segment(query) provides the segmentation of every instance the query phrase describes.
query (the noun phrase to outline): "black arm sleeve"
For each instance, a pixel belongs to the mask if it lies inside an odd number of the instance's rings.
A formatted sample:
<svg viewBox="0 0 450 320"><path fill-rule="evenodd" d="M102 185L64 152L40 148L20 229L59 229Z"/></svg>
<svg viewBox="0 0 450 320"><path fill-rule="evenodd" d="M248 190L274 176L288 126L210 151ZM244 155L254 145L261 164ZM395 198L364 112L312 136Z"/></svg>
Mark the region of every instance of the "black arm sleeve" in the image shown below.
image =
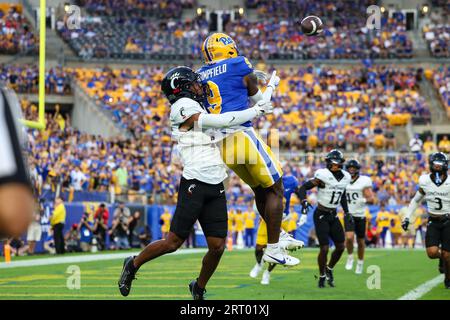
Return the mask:
<svg viewBox="0 0 450 320"><path fill-rule="evenodd" d="M348 214L349 213L347 199L346 195L346 191L345 190L341 197L341 201L340 202L344 212L344 214Z"/></svg>
<svg viewBox="0 0 450 320"><path fill-rule="evenodd" d="M295 191L295 193L300 200L301 201L306 200L306 194L307 190L309 190L315 187L315 186L312 181L308 180L299 188Z"/></svg>

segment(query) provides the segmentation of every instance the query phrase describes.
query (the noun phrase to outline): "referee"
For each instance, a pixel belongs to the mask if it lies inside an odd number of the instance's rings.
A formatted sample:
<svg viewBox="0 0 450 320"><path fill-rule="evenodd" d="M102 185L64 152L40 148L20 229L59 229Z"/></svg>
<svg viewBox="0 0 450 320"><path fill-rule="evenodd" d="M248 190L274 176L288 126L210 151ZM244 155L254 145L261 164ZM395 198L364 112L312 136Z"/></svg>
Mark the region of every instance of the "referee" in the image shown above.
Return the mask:
<svg viewBox="0 0 450 320"><path fill-rule="evenodd" d="M21 125L17 121L21 116L19 101L13 91L0 82L0 238L11 237L17 237L27 230L28 225L31 221L34 207L33 194L27 168L22 154L21 143L23 134Z"/></svg>

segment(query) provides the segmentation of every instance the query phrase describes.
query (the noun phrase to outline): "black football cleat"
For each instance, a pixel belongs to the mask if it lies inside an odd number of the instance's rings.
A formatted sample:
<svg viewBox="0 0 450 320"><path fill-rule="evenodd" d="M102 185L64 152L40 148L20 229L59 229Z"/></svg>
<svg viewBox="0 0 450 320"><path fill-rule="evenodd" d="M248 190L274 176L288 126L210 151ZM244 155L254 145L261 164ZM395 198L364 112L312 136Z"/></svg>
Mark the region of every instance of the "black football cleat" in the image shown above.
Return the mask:
<svg viewBox="0 0 450 320"><path fill-rule="evenodd" d="M335 287L334 281L333 270L328 268L327 266L326 271L326 276L327 282L330 287Z"/></svg>
<svg viewBox="0 0 450 320"><path fill-rule="evenodd" d="M450 279L445 279L444 281L445 287L446 289L450 289Z"/></svg>
<svg viewBox="0 0 450 320"><path fill-rule="evenodd" d="M189 289L191 294L193 298L193 300L204 300L204 293L206 293L206 290L199 287L197 283L197 280L193 280L189 285Z"/></svg>
<svg viewBox="0 0 450 320"><path fill-rule="evenodd" d="M441 274L444 274L445 272L444 260L441 258L439 258L439 265L438 269Z"/></svg>
<svg viewBox="0 0 450 320"><path fill-rule="evenodd" d="M130 292L132 283L132 281L136 279L135 276L136 270L133 264L134 256L130 256L124 260L123 267L118 283L119 289L122 296L128 296Z"/></svg>
<svg viewBox="0 0 450 320"><path fill-rule="evenodd" d="M320 288L325 288L325 286L326 276L321 276L319 277L318 286Z"/></svg>

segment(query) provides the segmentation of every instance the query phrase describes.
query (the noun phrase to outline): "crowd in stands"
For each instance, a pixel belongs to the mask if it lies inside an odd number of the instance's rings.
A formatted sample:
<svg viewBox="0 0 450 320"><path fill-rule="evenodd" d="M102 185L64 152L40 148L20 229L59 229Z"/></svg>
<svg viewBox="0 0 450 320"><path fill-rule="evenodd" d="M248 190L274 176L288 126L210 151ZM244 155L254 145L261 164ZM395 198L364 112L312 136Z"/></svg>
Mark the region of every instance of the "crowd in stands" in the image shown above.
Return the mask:
<svg viewBox="0 0 450 320"><path fill-rule="evenodd" d="M280 131L281 146L293 149L323 150L336 145L348 151L356 150L367 151L370 147L377 150L396 149L392 128L396 125L404 125L412 118L427 123L431 117L427 103L418 93L419 84L422 78L422 70L411 68L401 69L390 66L372 67L358 67L348 70L340 70L335 68L311 66L279 70L282 79L279 90L273 99L275 107L274 115L260 120L255 125L262 130L276 128ZM135 137L145 133L159 138L170 135L167 119L167 104L159 89L159 82L164 74L160 67L147 67L139 70L125 69L112 70L107 68L91 69L77 69L71 71L87 93L97 101L102 108L110 111L115 121L125 128L131 129Z"/></svg>
<svg viewBox="0 0 450 320"><path fill-rule="evenodd" d="M366 151L370 148L377 150L397 149L392 130L393 126L406 124L411 118L429 122L430 118L429 108L424 98L418 92L423 70L413 68L401 69L391 66L363 67L341 70L335 68L311 66L278 70L282 79L278 92L273 99L275 108L274 116L260 119L257 123L258 129L265 130L276 127L279 131L281 146L294 150L325 150L336 146L348 151Z"/></svg>
<svg viewBox="0 0 450 320"><path fill-rule="evenodd" d="M30 93L37 94L39 87L39 69L37 65L0 64L0 80L4 82L18 93ZM70 78L66 71L60 67L53 67L46 71L45 82L46 93L51 94L59 94L63 95L71 93Z"/></svg>
<svg viewBox="0 0 450 320"><path fill-rule="evenodd" d="M201 52L201 44L208 34L208 22L201 17L190 20L171 19L162 21L147 18L106 16L84 19L80 29L69 29L61 20L57 26L58 32L65 41L77 52L79 56L86 59L95 58L108 58L173 59L199 59Z"/></svg>
<svg viewBox="0 0 450 320"><path fill-rule="evenodd" d="M69 115L62 115L57 107L54 114L46 114L46 129L42 131L30 130L28 136L28 160L32 177L40 193L54 192L59 188L62 192L67 191L71 194L68 200L72 201L74 192L89 191L109 192L118 195L125 194L130 196L134 195L136 201L162 203L174 203L175 188L180 176L180 165L175 163L170 163L172 148L170 139L165 142L156 136L146 135L138 139L107 138L82 133L71 126ZM37 118L37 106L23 99L22 104L26 119L32 120Z"/></svg>
<svg viewBox="0 0 450 320"><path fill-rule="evenodd" d="M192 8L197 4L197 0L172 0L168 1L164 0L130 0L126 1L120 0L77 0L78 4L82 6L90 13L94 13L100 15L117 16L121 15L134 16L150 16L158 18L180 18L183 9Z"/></svg>
<svg viewBox="0 0 450 320"><path fill-rule="evenodd" d="M258 1L259 21L251 21L242 16L233 21L227 20L224 31L232 36L238 45L240 52L253 59L352 59L375 58L409 58L413 56L411 40L406 35L405 15L398 13L391 18L383 15L380 29L369 30L366 25L367 17L366 10L371 1L330 1L315 3L306 0L296 1L283 1ZM84 19L80 29L68 29L62 21L58 25L58 30L63 39L69 43L79 56L86 59L95 58L180 59L199 59L201 46L209 31L209 24L201 14L192 20L182 20L173 16L168 16L161 20L150 19L138 14L141 10L128 10L138 4L134 2L106 1L87 1L86 5L90 10L92 17ZM324 32L318 37L306 37L300 30L299 17L305 16L310 11L322 17L324 24ZM149 0L139 4L144 7L165 4ZM176 6L182 11L182 5ZM175 9L167 12L176 13Z"/></svg>
<svg viewBox="0 0 450 320"><path fill-rule="evenodd" d="M412 58L412 43L406 34L405 19L402 14L398 18L382 19L381 30L369 30L365 24L366 15L359 13L354 17L358 17L358 23L354 25L350 24L339 24L324 20L324 30L321 35L314 37L305 36L301 31L298 17L294 18L270 17L260 21L253 22L243 19L228 22L224 30L233 37L242 53L253 59L292 59L296 60L307 59L333 59L396 58Z"/></svg>
<svg viewBox="0 0 450 320"><path fill-rule="evenodd" d="M132 130L134 136L140 136L143 132L153 136L155 140L162 139L164 142L170 134L170 130L168 125L168 106L165 98L160 89L160 81L162 80L164 69L162 66L149 66L138 70L126 68L113 70L109 68L91 69L76 69L69 71L81 85L84 90L93 98L98 101L99 105L104 109L112 113L113 120L123 127Z"/></svg>
<svg viewBox="0 0 450 320"><path fill-rule="evenodd" d="M450 66L441 65L443 66L438 67L430 77L432 77L431 81L432 81L435 87L439 94L440 99L444 108L446 109L447 115L450 119Z"/></svg>
<svg viewBox="0 0 450 320"><path fill-rule="evenodd" d="M443 3L441 8L437 6L438 7L433 8L431 13L429 17L429 22L425 24L422 28L423 36L428 45L430 51L432 56L438 58L450 58L450 23L448 17L450 13L450 8L447 4L446 8Z"/></svg>
<svg viewBox="0 0 450 320"><path fill-rule="evenodd" d="M31 30L31 27L29 23L22 14L20 6L5 4L0 4L0 53L3 54L32 53L36 53L38 50L38 43L37 39Z"/></svg>

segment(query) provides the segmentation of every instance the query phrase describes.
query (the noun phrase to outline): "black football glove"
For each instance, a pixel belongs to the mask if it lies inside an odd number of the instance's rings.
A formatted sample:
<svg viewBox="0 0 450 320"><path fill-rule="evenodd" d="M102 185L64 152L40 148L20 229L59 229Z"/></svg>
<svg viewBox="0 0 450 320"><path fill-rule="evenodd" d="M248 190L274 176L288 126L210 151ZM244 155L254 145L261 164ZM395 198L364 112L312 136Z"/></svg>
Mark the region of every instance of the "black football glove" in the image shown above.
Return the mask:
<svg viewBox="0 0 450 320"><path fill-rule="evenodd" d="M404 231L407 231L408 229L408 225L409 227L410 222L408 218L404 218L406 219L402 222L402 227Z"/></svg>
<svg viewBox="0 0 450 320"><path fill-rule="evenodd" d="M307 200L303 200L301 204L302 205L302 209L301 212L303 215L307 215L309 210L312 206L309 204Z"/></svg>

